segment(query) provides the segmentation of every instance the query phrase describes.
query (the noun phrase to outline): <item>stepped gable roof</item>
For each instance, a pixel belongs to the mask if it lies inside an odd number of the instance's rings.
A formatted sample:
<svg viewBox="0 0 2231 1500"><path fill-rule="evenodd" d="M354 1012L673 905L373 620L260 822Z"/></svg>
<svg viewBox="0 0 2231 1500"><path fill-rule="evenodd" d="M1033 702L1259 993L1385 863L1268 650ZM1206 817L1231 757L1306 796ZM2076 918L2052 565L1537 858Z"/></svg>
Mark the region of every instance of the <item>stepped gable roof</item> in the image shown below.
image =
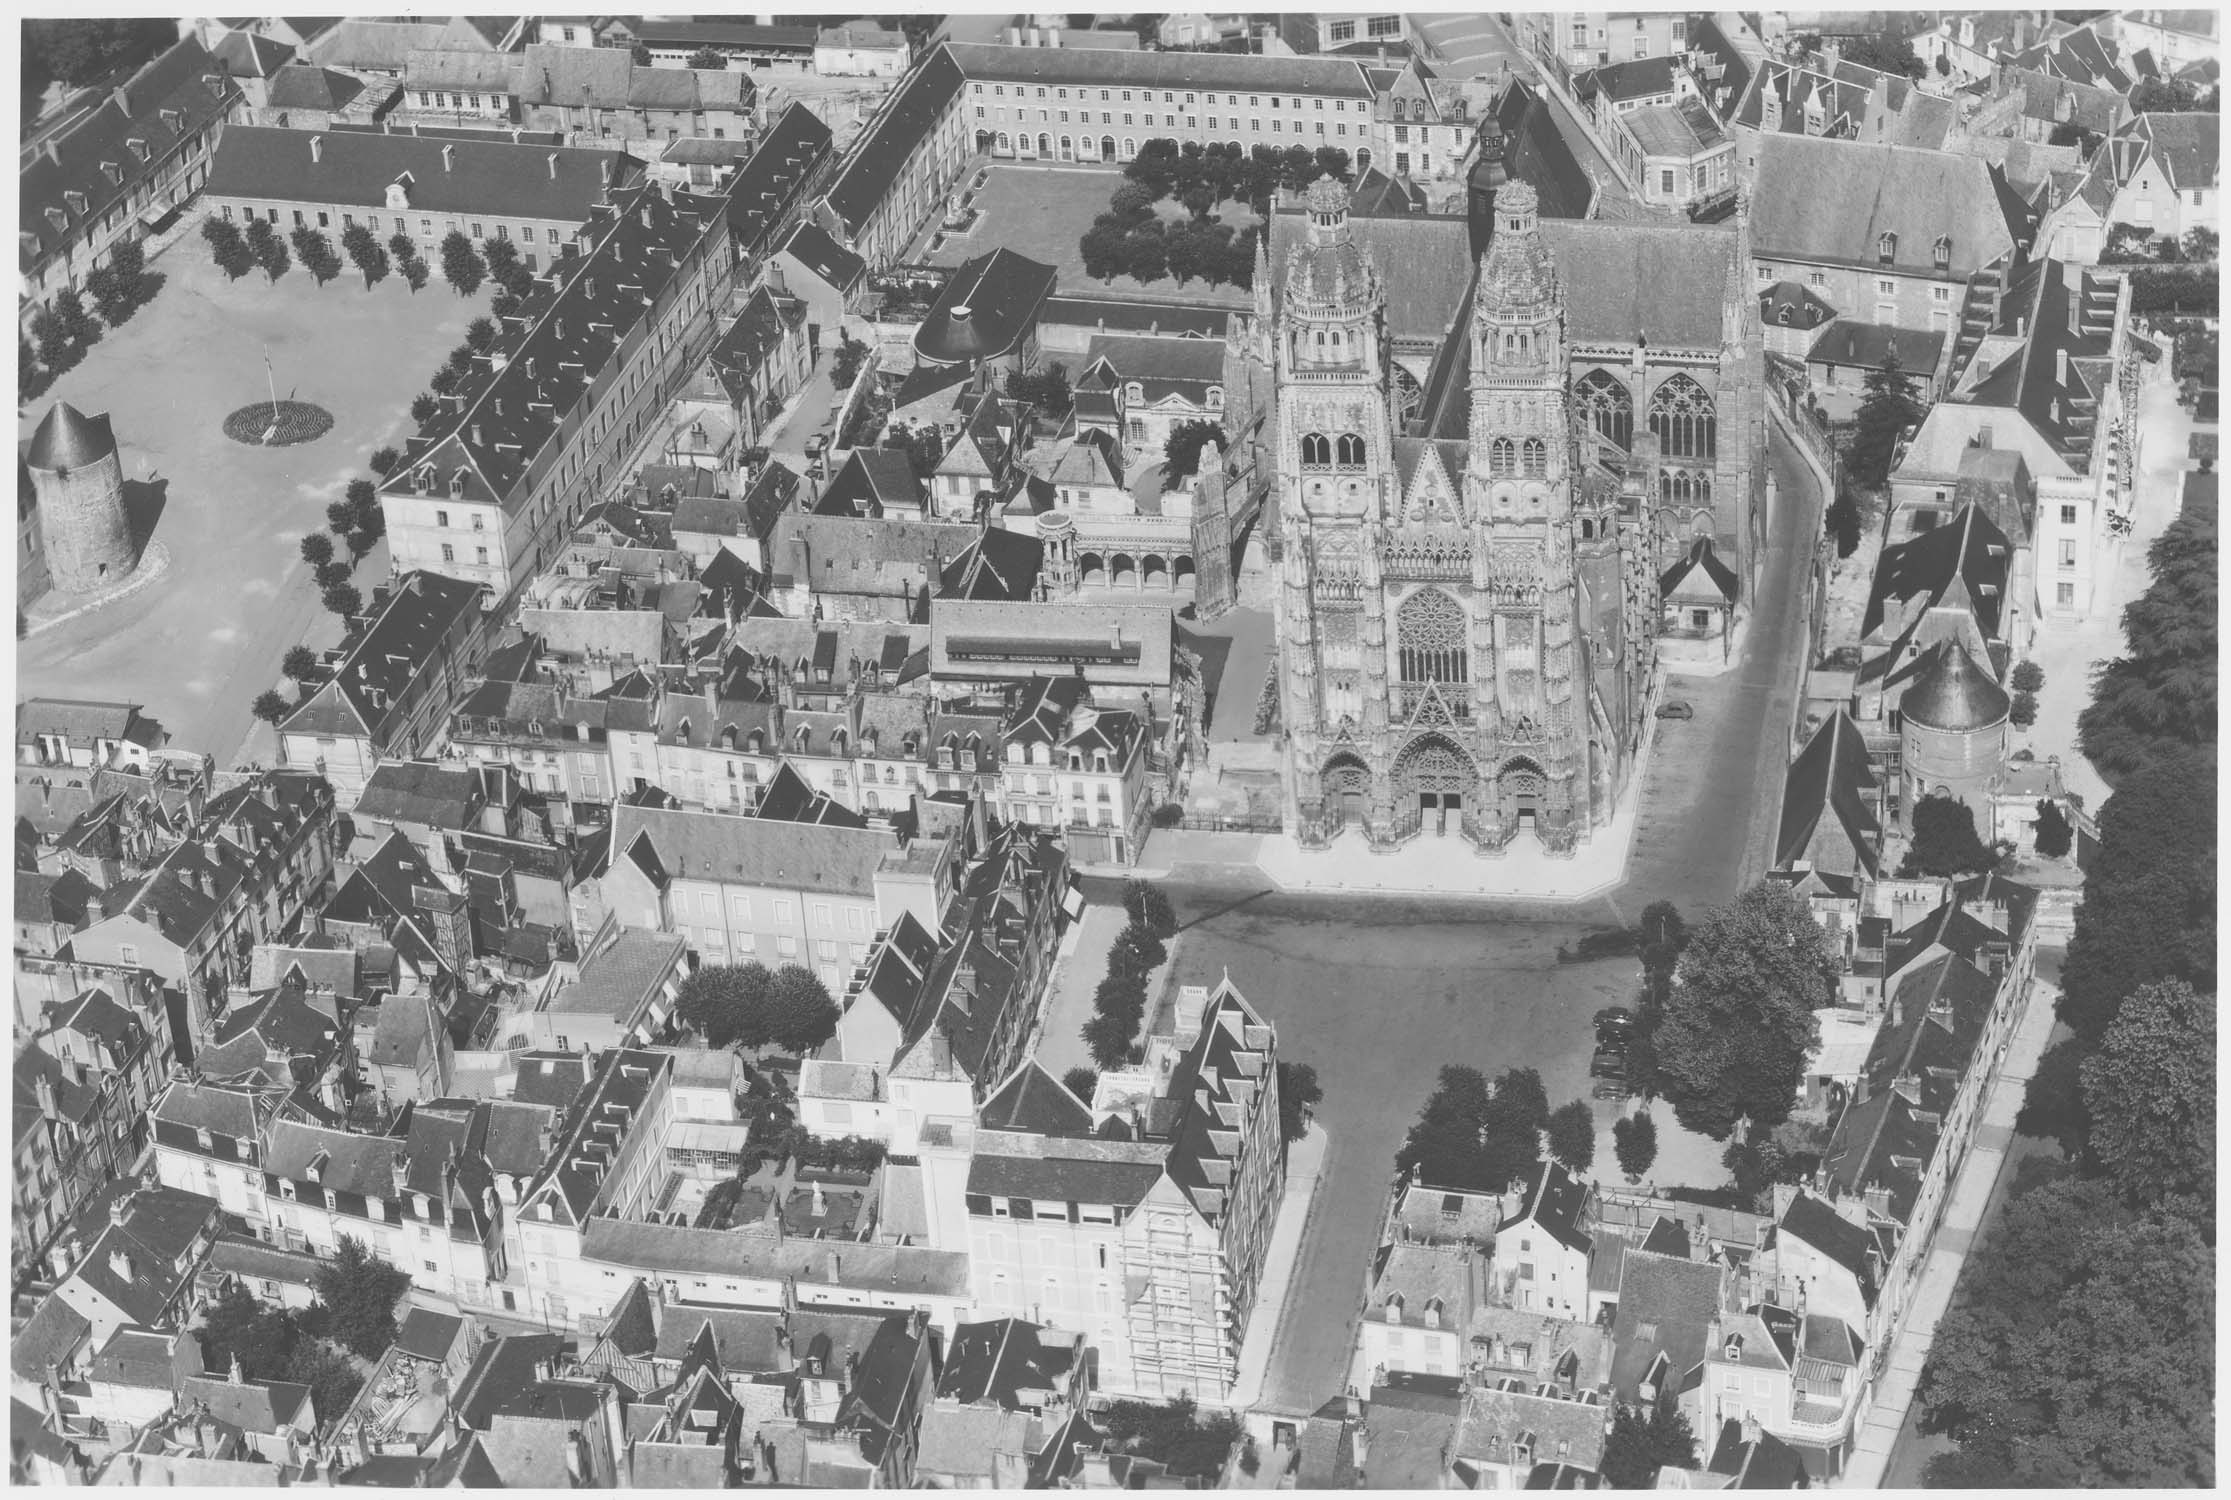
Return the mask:
<svg viewBox="0 0 2231 1500"><path fill-rule="evenodd" d="M634 173L630 158L621 152L515 143L506 136L464 139L365 131L314 132L280 127L234 125L227 128L214 153L205 192L213 198L353 204L384 210L390 185L403 182L411 209L426 213L458 213L579 223L610 186L618 186Z"/></svg>
<svg viewBox="0 0 2231 1500"><path fill-rule="evenodd" d="M1208 1222L1222 1224L1228 1204L1228 1193L1240 1170L1238 1155L1245 1150L1246 1112L1257 1106L1275 1048L1274 1031L1226 979L1211 996L1202 1016L1200 1036L1175 1064L1163 1097L1177 1109L1166 1166L1169 1175Z"/></svg>
<svg viewBox="0 0 2231 1500"><path fill-rule="evenodd" d="M1904 718L1924 727L1949 732L1974 732L2005 723L2012 701L1998 683L1977 663L1963 641L1953 637L1927 649L1898 705Z"/></svg>
<svg viewBox="0 0 2231 1500"><path fill-rule="evenodd" d="M54 403L35 431L25 459L36 470L57 471L84 468L118 452L109 415L86 416L64 400Z"/></svg>
<svg viewBox="0 0 2231 1500"><path fill-rule="evenodd" d="M967 80L954 55L954 46L950 43L939 45L905 77L887 107L867 128L825 199L827 206L843 224L848 236L857 236L872 214L884 203L913 152L926 139Z"/></svg>
<svg viewBox="0 0 2231 1500"><path fill-rule="evenodd" d="M971 365L1011 353L1036 327L1044 301L1054 289L1058 271L1001 246L967 262L952 275L913 338L919 357L937 364Z"/></svg>
<svg viewBox="0 0 2231 1500"><path fill-rule="evenodd" d="M1542 219L1542 238L1557 268L1557 286L1563 289L1567 336L1579 344L1630 344L1643 338L1656 348L1720 348L1720 319L1729 269L1738 254L1738 237L1730 226L1693 223L1629 223L1607 219Z"/></svg>
<svg viewBox="0 0 2231 1500"><path fill-rule="evenodd" d="M1881 829L1870 800L1879 787L1861 731L1841 706L1814 733L1790 767L1785 784L1784 802L1776 845L1776 866L1786 868L1806 854L1824 817L1834 816L1864 869L1871 876L1879 869Z"/></svg>
<svg viewBox="0 0 2231 1500"><path fill-rule="evenodd" d="M1761 139L1757 186L1752 198L1751 233L1757 259L1870 268L1879 267L1882 236L1895 236L1890 267L1906 274L1963 280L2015 250L2017 225L2010 221L1995 172L1979 157L1911 147L1796 135L1767 135ZM1937 267L1934 248L1939 235L1950 238L1949 264Z"/></svg>
<svg viewBox="0 0 2231 1500"><path fill-rule="evenodd" d="M1034 1059L1024 1062L978 1109L978 1128L1048 1136L1089 1137L1094 1129L1091 1108Z"/></svg>

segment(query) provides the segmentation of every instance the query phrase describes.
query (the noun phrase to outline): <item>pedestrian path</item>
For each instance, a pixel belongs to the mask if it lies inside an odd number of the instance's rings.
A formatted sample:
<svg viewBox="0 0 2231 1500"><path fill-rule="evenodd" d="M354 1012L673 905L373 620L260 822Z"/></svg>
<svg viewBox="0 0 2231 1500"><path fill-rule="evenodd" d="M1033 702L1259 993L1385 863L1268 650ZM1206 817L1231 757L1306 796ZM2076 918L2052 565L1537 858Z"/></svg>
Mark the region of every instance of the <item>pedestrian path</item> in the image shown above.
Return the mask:
<svg viewBox="0 0 2231 1500"><path fill-rule="evenodd" d="M2040 978L2029 985L2025 1011L2018 1022L1998 1077L1994 1081L1972 1146L1952 1186L1944 1216L1908 1309L1895 1336L1839 1487L1869 1489L1880 1488L1910 1410L1939 1325L1949 1307L1963 1264L1973 1248L2014 1135L2013 1124L2054 1027L2058 990Z"/></svg>
<svg viewBox="0 0 2231 1500"><path fill-rule="evenodd" d="M1288 1147L1286 1187L1244 1338L1230 1404L1239 1410L1251 1407L1260 1400L1278 1334L1287 1312L1286 1305L1317 1196L1317 1188L1327 1153L1328 1136L1323 1128L1313 1123L1307 1133Z"/></svg>

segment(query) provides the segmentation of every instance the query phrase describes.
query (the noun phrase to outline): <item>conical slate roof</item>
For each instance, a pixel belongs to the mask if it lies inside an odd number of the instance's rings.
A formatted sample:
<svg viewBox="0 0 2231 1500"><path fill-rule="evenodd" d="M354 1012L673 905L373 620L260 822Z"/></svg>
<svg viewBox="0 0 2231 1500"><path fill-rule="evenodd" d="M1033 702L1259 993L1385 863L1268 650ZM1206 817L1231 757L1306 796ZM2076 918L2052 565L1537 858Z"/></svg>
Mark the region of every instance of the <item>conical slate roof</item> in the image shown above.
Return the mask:
<svg viewBox="0 0 2231 1500"><path fill-rule="evenodd" d="M1974 659L1962 642L1954 638L1932 647L1915 680L1898 704L1903 717L1927 729L1958 732L1986 729L2007 720L2010 708L2010 697Z"/></svg>
<svg viewBox="0 0 2231 1500"><path fill-rule="evenodd" d="M31 467L46 470L76 469L114 454L116 447L108 415L86 416L65 402L57 402L34 433L27 457Z"/></svg>

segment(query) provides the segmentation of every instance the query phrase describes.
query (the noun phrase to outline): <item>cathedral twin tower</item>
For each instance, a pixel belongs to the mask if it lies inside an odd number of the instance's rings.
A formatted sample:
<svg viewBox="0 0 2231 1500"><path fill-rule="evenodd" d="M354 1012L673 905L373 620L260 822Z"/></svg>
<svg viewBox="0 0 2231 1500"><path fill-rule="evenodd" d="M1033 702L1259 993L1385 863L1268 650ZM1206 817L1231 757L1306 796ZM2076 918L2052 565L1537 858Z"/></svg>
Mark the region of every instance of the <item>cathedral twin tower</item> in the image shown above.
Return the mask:
<svg viewBox="0 0 2231 1500"><path fill-rule="evenodd" d="M1640 743L1649 681L1653 583L1638 498L1601 469L1585 470L1568 402L1565 310L1531 186L1515 181L1500 190L1489 248L1479 262L1469 337L1467 437L1403 436L1398 423L1380 272L1351 233L1346 190L1324 178L1309 191L1307 239L1294 247L1270 330L1277 384L1280 702L1286 737L1285 826L1306 847L1323 847L1350 829L1383 851L1420 836L1460 838L1487 854L1530 832L1551 852L1568 853L1609 820Z"/></svg>

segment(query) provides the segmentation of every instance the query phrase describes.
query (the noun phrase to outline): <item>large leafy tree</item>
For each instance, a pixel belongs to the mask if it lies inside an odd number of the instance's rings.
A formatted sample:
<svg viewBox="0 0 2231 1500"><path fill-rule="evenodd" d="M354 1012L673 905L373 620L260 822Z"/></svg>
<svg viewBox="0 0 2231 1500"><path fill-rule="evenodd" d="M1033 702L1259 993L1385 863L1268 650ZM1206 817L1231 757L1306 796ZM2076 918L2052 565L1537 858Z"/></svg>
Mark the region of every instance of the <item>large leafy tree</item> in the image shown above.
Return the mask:
<svg viewBox="0 0 2231 1500"><path fill-rule="evenodd" d="M788 1052L805 1053L823 1044L833 1036L841 1013L821 980L809 970L797 965L785 965L774 973L766 992L767 1027L773 1041Z"/></svg>
<svg viewBox="0 0 2231 1500"><path fill-rule="evenodd" d="M1687 1418L1675 1405L1655 1404L1647 1409L1622 1404L1617 1410L1605 1442L1599 1473L1606 1484L1613 1489L1652 1489L1660 1467L1690 1468L1697 1465L1696 1443Z"/></svg>
<svg viewBox="0 0 2231 1500"><path fill-rule="evenodd" d="M1998 1229L1969 1263L1957 1301L1940 1324L1918 1390L1922 1429L1961 1441L1963 1473L1995 1472L2006 1486L2208 1486L2213 1481L2214 1255L2196 1224L2156 1209L2133 1214L2106 1183L2064 1177L2010 1200Z"/></svg>
<svg viewBox="0 0 2231 1500"><path fill-rule="evenodd" d="M1835 966L1821 928L1801 901L1780 887L1761 882L1707 915L1691 935L1653 1036L1655 1083L1684 1126L1724 1141L1741 1117L1763 1130L1779 1124L1790 1114L1807 1056L1819 1037L1815 1011L1831 1002Z"/></svg>
<svg viewBox="0 0 2231 1500"><path fill-rule="evenodd" d="M1163 483L1168 486L1177 484L1199 472L1203 453L1210 442L1223 443L1225 436L1220 423L1202 420L1189 420L1175 425L1166 439L1163 454L1164 470Z"/></svg>
<svg viewBox="0 0 2231 1500"><path fill-rule="evenodd" d="M2127 998L2096 1052L2081 1064L2081 1084L2089 1118L2091 1151L2107 1180L2134 1202L2144 1204L2213 1194L2215 1166L2215 997L2199 995L2183 980L2170 980L2145 986Z"/></svg>
<svg viewBox="0 0 2231 1500"><path fill-rule="evenodd" d="M682 982L677 999L675 1017L716 1049L734 1045L759 1046L770 1040L765 1001L771 976L764 966L754 962L741 965L709 965L701 968Z"/></svg>
<svg viewBox="0 0 2231 1500"><path fill-rule="evenodd" d="M460 230L452 230L444 238L440 247L440 265L444 278L459 295L470 296L476 293L486 278L487 268L471 239Z"/></svg>
<svg viewBox="0 0 2231 1500"><path fill-rule="evenodd" d="M1904 372L1894 352L1886 355L1882 368L1868 372L1848 457L1849 473L1862 484L1878 487L1886 482L1897 442L1906 429L1918 423L1924 411L1911 378Z"/></svg>
<svg viewBox="0 0 2231 1500"><path fill-rule="evenodd" d="M1314 1066L1282 1060L1277 1063L1282 1138L1289 1142L1299 1139L1305 1134L1307 1114L1324 1096Z"/></svg>
<svg viewBox="0 0 2231 1500"><path fill-rule="evenodd" d="M1574 1174L1585 1173L1593 1163L1596 1149L1596 1131L1593 1111L1585 1101L1576 1099L1556 1108L1549 1117L1546 1126L1550 1155Z"/></svg>
<svg viewBox="0 0 2231 1500"><path fill-rule="evenodd" d="M1123 894L1123 902L1132 923L1144 926L1156 936L1165 940L1175 935L1177 928L1175 912L1167 896L1160 887L1150 882L1135 879L1127 882Z"/></svg>
<svg viewBox="0 0 2231 1500"><path fill-rule="evenodd" d="M1916 801L1911 812L1912 841L1898 871L1900 877L1926 876L1933 877L1957 876L1987 870L1996 862L1997 855L1978 837L1972 809L1961 799L1931 794Z"/></svg>
<svg viewBox="0 0 2231 1500"><path fill-rule="evenodd" d="M178 39L174 23L152 17L120 19L61 18L25 20L21 37L26 90L35 94L51 78L74 88L88 85L156 56Z"/></svg>
<svg viewBox="0 0 2231 1500"><path fill-rule="evenodd" d="M395 1308L412 1284L409 1275L372 1253L363 1242L345 1235L340 1238L336 1255L319 1267L313 1283L319 1301L326 1310L332 1337L352 1352L366 1359L377 1359L392 1342L396 1332Z"/></svg>
<svg viewBox="0 0 2231 1500"><path fill-rule="evenodd" d="M1219 1477L1234 1445L1245 1435L1239 1415L1225 1410L1202 1416L1190 1395L1181 1395L1169 1402L1116 1401L1100 1413L1099 1422L1111 1442L1125 1451L1164 1463L1174 1477Z"/></svg>
<svg viewBox="0 0 2231 1500"><path fill-rule="evenodd" d="M2111 784L2119 785L2150 759L2181 748L2214 744L2217 709L2217 606L2218 523L2213 507L2191 507L2168 525L2148 551L2153 576L2145 592L2124 609L2125 653L2097 671L2092 700L2079 716L2079 743L2085 755Z"/></svg>
<svg viewBox="0 0 2231 1500"><path fill-rule="evenodd" d="M1548 1102L1538 1074L1532 1069L1507 1070L1491 1089L1484 1076L1473 1068L1452 1065L1442 1068L1437 1086L1397 1156L1397 1171L1416 1169L1420 1181L1433 1186L1496 1191L1533 1175L1541 1156L1541 1133L1548 1120Z"/></svg>

